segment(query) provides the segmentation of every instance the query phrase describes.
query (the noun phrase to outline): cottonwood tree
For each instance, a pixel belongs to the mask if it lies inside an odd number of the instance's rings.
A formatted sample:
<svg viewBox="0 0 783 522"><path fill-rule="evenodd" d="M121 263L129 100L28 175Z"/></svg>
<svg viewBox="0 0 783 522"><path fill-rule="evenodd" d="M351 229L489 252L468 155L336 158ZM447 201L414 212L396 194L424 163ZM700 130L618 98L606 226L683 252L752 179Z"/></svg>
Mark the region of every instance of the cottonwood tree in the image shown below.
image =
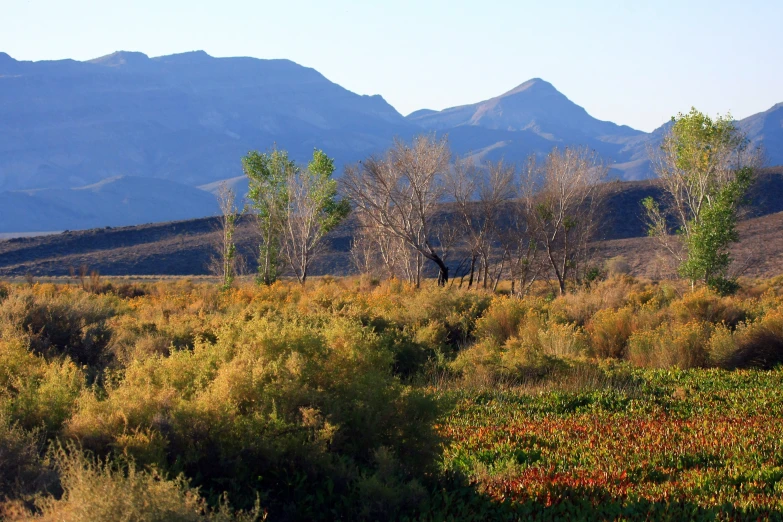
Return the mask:
<svg viewBox="0 0 783 522"><path fill-rule="evenodd" d="M473 285L477 261L481 261L478 278L483 279L483 287L487 289L491 279L496 280L500 277L490 278L490 264L498 247L503 251L500 261L500 274L508 252L507 245L500 241L499 235L502 225L503 213L508 211L508 202L514 197L514 183L516 176L516 169L514 165L506 164L501 161L477 166L472 161L457 161L446 177L446 190L453 202L470 256L468 288Z"/></svg>
<svg viewBox="0 0 783 522"><path fill-rule="evenodd" d="M305 169L288 169L286 184L286 192L287 198L284 216L284 229L283 254L300 283L305 284L312 261L322 252L323 237L338 225L350 213L350 206L347 200L337 200L337 181L331 178L335 169L333 160L320 150L315 150L311 161Z"/></svg>
<svg viewBox="0 0 783 522"><path fill-rule="evenodd" d="M216 196L220 212L218 219L218 236L215 246L217 253L210 261L210 271L221 278L221 289L227 290L231 287L240 270L241 258L237 251L234 238L236 231L237 221L240 215L240 211L236 205L235 192L225 182L220 185Z"/></svg>
<svg viewBox="0 0 783 522"><path fill-rule="evenodd" d="M533 155L529 158L521 189L529 233L547 259L551 272L557 281L561 296L566 292L566 283L570 277L579 279L587 258L589 242L594 235L605 191L605 181L608 170L593 151L583 148L566 148L562 150L555 147L540 164Z"/></svg>
<svg viewBox="0 0 783 522"><path fill-rule="evenodd" d="M693 108L689 113L672 118L673 124L657 153L652 154L654 170L666 194L664 209L650 197L643 201L650 233L679 263L679 273L693 282L701 281L719 292L729 292L736 288L736 281L727 275L731 260L729 246L739 239L736 228L739 210L762 156L759 150L751 148L745 135L735 124L730 115L713 119Z"/></svg>
<svg viewBox="0 0 783 522"><path fill-rule="evenodd" d="M353 167L347 169L343 181L344 190L359 212L371 223L390 237L398 239L438 267L438 285L445 285L449 276L449 270L442 257L433 233L434 219L438 204L444 194L443 177L448 170L451 155L446 139L437 140L428 136L419 136L409 145L397 139L392 147L382 158L370 158Z"/></svg>
<svg viewBox="0 0 783 522"><path fill-rule="evenodd" d="M285 230L286 211L288 202L288 179L297 172L297 166L288 156L287 152L274 147L271 152L263 153L252 151L242 159L243 170L249 181L248 201L256 216L260 237L258 265L258 282L270 285L279 277L283 262L281 253L282 241Z"/></svg>

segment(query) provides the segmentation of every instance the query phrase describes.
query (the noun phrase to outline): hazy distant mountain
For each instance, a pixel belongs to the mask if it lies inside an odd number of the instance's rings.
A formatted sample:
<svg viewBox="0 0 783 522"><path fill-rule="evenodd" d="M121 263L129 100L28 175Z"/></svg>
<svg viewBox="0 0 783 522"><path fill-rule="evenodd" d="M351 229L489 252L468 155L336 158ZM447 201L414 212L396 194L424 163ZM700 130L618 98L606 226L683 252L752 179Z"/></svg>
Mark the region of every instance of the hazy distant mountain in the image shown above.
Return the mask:
<svg viewBox="0 0 783 522"><path fill-rule="evenodd" d="M314 147L323 148L343 162L356 160L387 145L393 136L413 127L379 96L359 96L329 81L318 72L286 60L261 60L249 58L214 58L201 51L150 59L142 53L119 52L87 62L63 61L19 62L4 54L0 58L0 190L64 187L88 184L116 175L142 176L168 179L193 186L241 174L239 159L251 149L266 149L276 142L301 160L311 156Z"/></svg>
<svg viewBox="0 0 783 522"><path fill-rule="evenodd" d="M739 122L740 126L748 135L753 145L763 147L768 165L783 165L783 103L778 103L767 111L756 114L744 119Z"/></svg>
<svg viewBox="0 0 783 522"><path fill-rule="evenodd" d="M501 95L482 102L450 108L440 111L422 110L408 115L407 119L425 129L443 132L465 134L465 128L474 128L472 133L482 145L473 148L481 157L494 158L504 157L517 159L525 157L531 152L546 152L554 146L585 145L595 150L610 163L624 163L631 160L629 144L646 138L647 134L629 127L599 120L589 115L585 109L575 104L546 81L536 77ZM622 176L628 179L634 179L646 177L644 172ZM483 130L497 131L495 135L496 141L492 141L491 134Z"/></svg>
<svg viewBox="0 0 783 522"><path fill-rule="evenodd" d="M659 142L667 125L650 134L594 118L543 79L532 79L490 100L438 111L423 109L403 117L380 96L359 96L332 82L318 72L286 60L262 60L251 58L214 58L202 51L152 58L138 52L119 52L85 62L69 60L32 62L18 61L0 52L0 230L16 232L110 226L206 216L215 212L213 191L226 179L241 197L246 187L239 159L251 149L267 150L274 143L290 152L296 160L306 161L317 146L336 159L338 168L384 150L396 135L406 140L423 131L448 135L452 151L464 157L521 162L531 154L545 154L555 146L588 146L611 165L611 175L630 181L651 177L648 151ZM783 103L739 122L756 144L764 145L770 165L783 164Z"/></svg>
<svg viewBox="0 0 783 522"><path fill-rule="evenodd" d="M593 118L581 107L572 102L549 83L536 77L499 96L482 102L446 109L442 111L418 111L408 116L408 120L428 129L442 130L463 125L470 125L499 130L518 131L530 130L548 140L587 136L596 138L605 137L631 137L645 134L626 126L621 126Z"/></svg>
<svg viewBox="0 0 783 522"><path fill-rule="evenodd" d="M108 226L119 226L197 218L216 214L218 210L214 195L196 188L161 179L128 177L115 177L88 186L66 189L55 188L0 192L0 232L18 232L87 229Z"/></svg>

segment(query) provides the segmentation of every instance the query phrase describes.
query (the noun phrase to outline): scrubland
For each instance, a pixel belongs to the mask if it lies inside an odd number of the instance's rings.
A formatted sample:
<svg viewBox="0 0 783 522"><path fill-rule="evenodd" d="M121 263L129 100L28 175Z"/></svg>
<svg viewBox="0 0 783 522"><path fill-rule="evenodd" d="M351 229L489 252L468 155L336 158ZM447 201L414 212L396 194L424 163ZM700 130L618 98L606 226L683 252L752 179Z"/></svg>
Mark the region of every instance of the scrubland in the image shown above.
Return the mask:
<svg viewBox="0 0 783 522"><path fill-rule="evenodd" d="M0 513L8 520L395 520L640 519L781 519L783 508L783 278L745 282L739 294L723 298L704 289L616 276L555 298L548 285L533 288L525 298L425 283L420 290L399 282L356 278L311 280L306 287L286 281L262 288L248 283L224 292L209 284L185 281L124 283L96 281L83 287L61 284L0 284Z"/></svg>

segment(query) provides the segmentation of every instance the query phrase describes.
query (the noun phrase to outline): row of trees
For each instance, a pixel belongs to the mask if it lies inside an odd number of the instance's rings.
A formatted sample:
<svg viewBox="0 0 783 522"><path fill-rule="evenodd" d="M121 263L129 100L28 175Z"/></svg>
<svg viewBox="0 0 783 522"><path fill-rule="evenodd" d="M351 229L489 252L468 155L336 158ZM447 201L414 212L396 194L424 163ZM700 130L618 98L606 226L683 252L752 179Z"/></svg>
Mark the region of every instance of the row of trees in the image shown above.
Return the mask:
<svg viewBox="0 0 783 522"><path fill-rule="evenodd" d="M354 204L360 225L354 247L354 258L362 271L385 270L388 276L403 277L418 285L422 277L423 260L431 262L438 271L438 284L445 285L453 274L469 286L476 284L494 288L503 276L509 277L521 291L543 274L552 275L563 294L569 279L583 277L590 239L594 233L606 186L603 182L608 171L594 153L582 148L555 149L540 162L533 156L522 169L503 162L478 164L469 159L452 160L446 140L421 135L409 145L398 140L382 158L373 158L347 169L343 182L345 192Z"/></svg>
<svg viewBox="0 0 783 522"><path fill-rule="evenodd" d="M267 285L275 281L286 266L304 284L314 260L322 249L324 236L344 220L353 207L356 223L351 255L358 270L381 277L405 278L418 286L429 269L437 273L438 282L495 289L502 277L512 280L512 292L523 293L538 279L554 280L561 295L570 281L581 282L595 275L597 267L590 265L590 244L596 237L609 184L605 183L608 169L593 151L583 148L556 148L543 158L533 155L521 167L503 162L478 163L471 158L453 158L446 140L424 135L408 143L397 140L386 153L346 168L342 183L343 199L338 198L338 182L333 179L334 161L317 149L307 167L298 166L283 150L250 153L241 161L249 182L248 202L257 220L260 239L257 280ZM648 198L642 202L651 235L679 262L681 276L700 281L720 291L730 292L737 283L729 276L730 244L738 240L736 221L760 157L728 116L713 120L694 109L690 113L677 115L659 150L650 153L665 196L661 202ZM224 285L229 287L237 270L233 236L238 213L231 192L220 196L224 230L220 256Z"/></svg>

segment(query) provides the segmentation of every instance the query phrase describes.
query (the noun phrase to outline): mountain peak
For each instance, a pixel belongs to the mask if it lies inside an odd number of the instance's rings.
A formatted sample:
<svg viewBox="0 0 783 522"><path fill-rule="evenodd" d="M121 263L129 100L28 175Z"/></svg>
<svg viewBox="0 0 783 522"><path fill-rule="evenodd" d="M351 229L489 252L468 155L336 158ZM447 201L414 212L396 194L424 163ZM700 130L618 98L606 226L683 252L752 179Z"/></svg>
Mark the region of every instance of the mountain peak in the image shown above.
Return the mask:
<svg viewBox="0 0 783 522"><path fill-rule="evenodd" d="M0 52L0 63L12 62L16 62L16 60L6 53L4 52Z"/></svg>
<svg viewBox="0 0 783 522"><path fill-rule="evenodd" d="M116 66L137 65L146 63L149 61L149 57L145 54L140 52L122 51L116 51L116 52L88 61L91 63L107 66Z"/></svg>
<svg viewBox="0 0 783 522"><path fill-rule="evenodd" d="M504 97L514 95L526 91L537 91L542 92L546 91L553 92L557 91L552 84L540 78L532 78L501 95L500 97Z"/></svg>

